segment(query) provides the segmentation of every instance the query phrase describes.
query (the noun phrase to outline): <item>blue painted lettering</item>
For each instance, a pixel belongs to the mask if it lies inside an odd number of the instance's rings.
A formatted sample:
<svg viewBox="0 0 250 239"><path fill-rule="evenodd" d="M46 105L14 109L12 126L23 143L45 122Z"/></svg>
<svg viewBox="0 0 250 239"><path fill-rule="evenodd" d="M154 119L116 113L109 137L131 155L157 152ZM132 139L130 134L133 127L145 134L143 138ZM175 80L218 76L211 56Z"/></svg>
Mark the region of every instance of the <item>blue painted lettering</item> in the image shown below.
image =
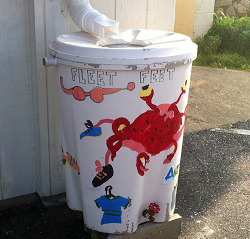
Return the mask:
<svg viewBox="0 0 250 239"><path fill-rule="evenodd" d="M179 166L181 165L177 165L177 166L174 170L173 167L170 168L168 173L164 179L164 184L166 184L168 180L168 179L172 179L172 181L173 181L175 177L178 173L179 171Z"/></svg>

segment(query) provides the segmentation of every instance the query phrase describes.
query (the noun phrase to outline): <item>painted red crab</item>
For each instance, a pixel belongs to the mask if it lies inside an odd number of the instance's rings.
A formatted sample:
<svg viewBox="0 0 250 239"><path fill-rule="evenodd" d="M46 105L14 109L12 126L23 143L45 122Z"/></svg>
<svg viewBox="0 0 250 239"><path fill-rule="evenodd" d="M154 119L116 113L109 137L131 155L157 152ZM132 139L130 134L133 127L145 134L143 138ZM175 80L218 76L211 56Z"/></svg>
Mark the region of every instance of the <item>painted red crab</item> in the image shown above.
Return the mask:
<svg viewBox="0 0 250 239"><path fill-rule="evenodd" d="M142 177L147 169L145 164L149 163L149 154L154 156L165 150L170 149L173 145L173 152L167 156L163 163L170 163L177 150L177 142L182 133L184 126L182 117L185 116L185 112L181 113L176 105L180 100L182 95L186 92L187 84L187 79L181 89L181 93L176 101L171 104L162 104L158 106L154 105L152 102L154 91L150 85L142 87L139 94L140 98L146 102L146 103L151 109L139 115L132 124L125 118L121 117L114 120L108 119L101 120L95 125L88 128L90 132L98 128L104 123L111 123L114 134L107 139L107 147L108 149L105 158L105 168L109 163L109 158L114 159L118 150L122 147L127 147L133 151L138 152L136 164L138 172ZM81 134L80 138L85 137L87 130ZM101 170L99 170L100 174Z"/></svg>

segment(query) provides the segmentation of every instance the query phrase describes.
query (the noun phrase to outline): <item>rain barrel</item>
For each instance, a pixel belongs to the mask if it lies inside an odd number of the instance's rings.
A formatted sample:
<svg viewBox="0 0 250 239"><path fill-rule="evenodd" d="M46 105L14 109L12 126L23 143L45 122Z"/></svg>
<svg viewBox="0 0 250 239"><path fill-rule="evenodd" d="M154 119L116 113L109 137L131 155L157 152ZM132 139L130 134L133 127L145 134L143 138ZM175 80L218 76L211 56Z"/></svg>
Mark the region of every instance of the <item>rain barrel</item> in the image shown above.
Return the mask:
<svg viewBox="0 0 250 239"><path fill-rule="evenodd" d="M106 233L131 233L137 230L139 224L147 221L162 222L169 220L174 211L180 164L183 135L190 82L192 62L197 56L197 46L187 36L171 32L162 31L129 29L120 31L119 35L103 39L82 31L59 36L49 47L50 59L45 59L45 65L55 65L56 92L58 101L62 151L62 159L64 164L67 200L68 205L71 209L83 212L85 226L93 230Z"/></svg>

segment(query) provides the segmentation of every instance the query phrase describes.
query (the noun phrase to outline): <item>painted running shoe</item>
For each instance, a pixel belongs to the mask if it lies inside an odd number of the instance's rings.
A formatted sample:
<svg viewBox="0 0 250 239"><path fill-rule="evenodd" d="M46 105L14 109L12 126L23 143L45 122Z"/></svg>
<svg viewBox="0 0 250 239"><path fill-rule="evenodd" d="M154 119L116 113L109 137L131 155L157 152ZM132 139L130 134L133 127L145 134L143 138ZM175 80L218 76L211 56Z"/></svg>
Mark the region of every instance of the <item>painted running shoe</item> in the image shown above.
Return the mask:
<svg viewBox="0 0 250 239"><path fill-rule="evenodd" d="M92 122L89 120L88 119L86 124L85 122L85 125L88 129L80 134L80 139L88 137L100 137L102 135L102 131L101 127L94 127Z"/></svg>
<svg viewBox="0 0 250 239"><path fill-rule="evenodd" d="M92 185L95 187L97 187L101 185L110 179L113 175L113 167L109 164L107 165L102 167L102 171L98 173L95 177L92 182Z"/></svg>

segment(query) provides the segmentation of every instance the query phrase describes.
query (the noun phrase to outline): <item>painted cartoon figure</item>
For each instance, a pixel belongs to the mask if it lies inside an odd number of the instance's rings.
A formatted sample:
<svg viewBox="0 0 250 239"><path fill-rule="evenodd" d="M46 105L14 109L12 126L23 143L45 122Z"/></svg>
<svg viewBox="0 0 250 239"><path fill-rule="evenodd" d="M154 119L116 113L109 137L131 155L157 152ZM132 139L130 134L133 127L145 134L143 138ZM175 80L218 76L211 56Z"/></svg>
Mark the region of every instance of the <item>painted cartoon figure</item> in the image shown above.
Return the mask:
<svg viewBox="0 0 250 239"><path fill-rule="evenodd" d="M117 151L122 147L126 147L138 153L136 163L137 170L139 175L143 176L147 170L146 165L149 161L149 154L154 156L165 150L170 149L172 146L174 151L167 156L163 163L165 164L170 163L177 150L177 143L183 131L184 127L182 118L186 113L181 113L178 108L177 105L180 100L182 95L186 92L187 84L187 79L181 89L181 93L176 101L171 104L162 104L158 106L154 105L152 102L154 91L150 85L147 85L141 88L139 95L142 100L144 100L151 110L146 111L140 115L131 123L125 118L121 117L114 120L106 119L101 120L95 125L89 129L81 133L80 138L91 137L95 132L100 131L100 126L104 123L111 123L114 134L107 139L107 147L108 149L105 158L105 166L101 167L100 162L96 160L97 170L98 173L95 179L95 183L92 182L94 187L99 186L107 180L104 179L111 176L104 172L105 167L112 167L109 163L109 158L114 161ZM88 120L88 124L91 123L92 122Z"/></svg>

